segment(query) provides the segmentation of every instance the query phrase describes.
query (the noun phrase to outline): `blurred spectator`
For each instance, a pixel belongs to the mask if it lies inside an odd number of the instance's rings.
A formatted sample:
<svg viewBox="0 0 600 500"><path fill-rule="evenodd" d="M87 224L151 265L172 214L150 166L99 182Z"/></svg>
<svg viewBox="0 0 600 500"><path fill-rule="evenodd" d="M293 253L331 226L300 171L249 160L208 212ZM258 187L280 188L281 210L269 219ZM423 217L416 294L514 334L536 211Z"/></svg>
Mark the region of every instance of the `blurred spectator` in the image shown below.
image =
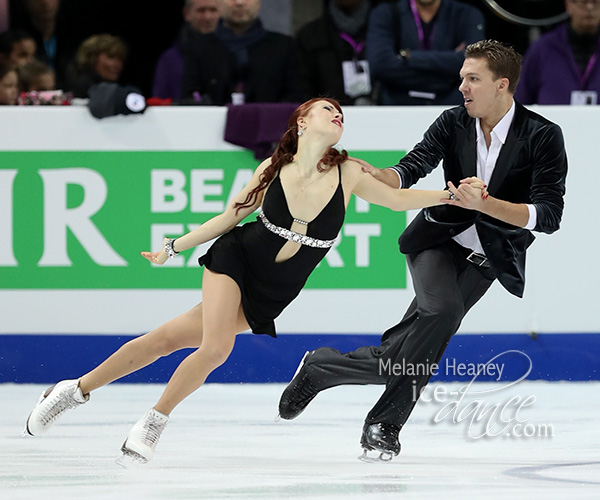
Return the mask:
<svg viewBox="0 0 600 500"><path fill-rule="evenodd" d="M88 90L92 85L102 82L118 82L122 71L127 53L127 48L124 42L118 37L106 34L100 34L92 36L84 41L79 48L76 55L75 66L71 71L65 89L72 92L74 97L81 98L88 97Z"/></svg>
<svg viewBox="0 0 600 500"><path fill-rule="evenodd" d="M18 96L18 77L17 70L7 63L0 63L0 105L16 105Z"/></svg>
<svg viewBox="0 0 600 500"><path fill-rule="evenodd" d="M458 90L459 82L458 74L464 60L463 51L467 45L484 38L484 22L482 14L478 9L455 0L401 0L397 2L381 4L374 8L369 21L366 50L373 81L380 85L379 103L387 105L450 105L463 103L463 98Z"/></svg>
<svg viewBox="0 0 600 500"><path fill-rule="evenodd" d="M342 105L357 104L372 104L372 89L368 64L365 58L366 27L371 6L370 0L325 0L323 16L319 19L309 23L300 29L296 38L299 57L299 65L302 88L302 101L315 96L327 96L338 100Z"/></svg>
<svg viewBox="0 0 600 500"><path fill-rule="evenodd" d="M215 33L194 37L191 44L189 53L185 55L183 83L183 97L192 97L206 104L221 105L232 101L236 103L253 102L295 102L300 100L295 49L293 39L288 36L265 30L258 18L261 0L219 0L222 18Z"/></svg>
<svg viewBox="0 0 600 500"><path fill-rule="evenodd" d="M23 0L29 17L30 24L28 31L32 33L37 43L37 57L45 62L54 68L56 66L58 45L56 31L57 17L60 5L60 0Z"/></svg>
<svg viewBox="0 0 600 500"><path fill-rule="evenodd" d="M164 99L180 100L182 93L182 83L184 59L183 54L191 39L196 34L206 34L215 32L219 19L219 0L186 0L183 10L183 16L185 23L181 29L175 45L166 51L160 56L156 68L153 86L153 96Z"/></svg>
<svg viewBox="0 0 600 500"><path fill-rule="evenodd" d="M600 24L600 0L565 0L565 6L571 20L543 35L531 45L525 55L521 77L515 96L518 101L524 104L571 104L575 105L598 104L598 94L600 90L600 69L597 61L600 56L599 40Z"/></svg>
<svg viewBox="0 0 600 500"><path fill-rule="evenodd" d="M8 30L9 26L9 0L0 0L0 32Z"/></svg>
<svg viewBox="0 0 600 500"><path fill-rule="evenodd" d="M19 84L21 92L40 91L44 91L55 90L56 86L54 70L44 63L36 60L21 67L19 71Z"/></svg>
<svg viewBox="0 0 600 500"><path fill-rule="evenodd" d="M36 43L32 36L25 32L20 30L8 30L0 34L0 63L9 63L13 68L17 69L34 60L34 56L36 51Z"/></svg>

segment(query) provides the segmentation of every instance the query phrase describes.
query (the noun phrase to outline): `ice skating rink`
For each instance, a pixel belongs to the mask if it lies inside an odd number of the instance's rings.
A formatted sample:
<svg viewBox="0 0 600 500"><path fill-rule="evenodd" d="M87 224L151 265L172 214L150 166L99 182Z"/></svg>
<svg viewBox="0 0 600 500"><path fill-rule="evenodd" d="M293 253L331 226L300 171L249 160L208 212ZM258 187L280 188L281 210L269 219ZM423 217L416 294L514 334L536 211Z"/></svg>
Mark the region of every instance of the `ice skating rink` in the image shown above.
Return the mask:
<svg viewBox="0 0 600 500"><path fill-rule="evenodd" d="M358 461L360 433L364 416L381 392L381 387L341 387L322 392L296 421L273 421L283 384L207 384L176 409L161 439L154 460L144 466L126 470L115 464L119 449L133 423L157 400L163 386L114 384L93 393L89 403L67 414L45 436L24 438L20 436L27 415L45 386L0 384L0 457L0 498L4 500L33 499L282 499L390 499L394 498L453 499L567 499L600 498L600 383L524 382L505 388L492 384L473 384L461 398L459 391L466 383L431 383L401 435L402 453L389 464L369 464Z"/></svg>

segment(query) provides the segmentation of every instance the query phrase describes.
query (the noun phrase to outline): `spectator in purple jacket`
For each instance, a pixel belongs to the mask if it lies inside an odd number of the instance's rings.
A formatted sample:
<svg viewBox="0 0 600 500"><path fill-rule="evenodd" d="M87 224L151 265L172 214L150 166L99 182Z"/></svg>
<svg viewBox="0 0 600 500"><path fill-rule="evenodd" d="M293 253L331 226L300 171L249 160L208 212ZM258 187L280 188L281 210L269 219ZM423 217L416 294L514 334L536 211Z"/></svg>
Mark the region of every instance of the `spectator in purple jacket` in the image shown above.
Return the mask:
<svg viewBox="0 0 600 500"><path fill-rule="evenodd" d="M521 78L514 97L523 104L576 105L598 105L598 94L600 90L600 48L599 44L600 24L600 0L565 0L566 10L570 16L570 21L543 35L531 45L525 56Z"/></svg>
<svg viewBox="0 0 600 500"><path fill-rule="evenodd" d="M180 31L176 43L169 49L162 54L157 63L153 86L153 96L165 99L170 98L176 100L181 99L182 89L183 61L183 53L189 39L198 34L206 34L214 32L219 21L220 13L218 0L186 0L183 10L183 16L185 23Z"/></svg>

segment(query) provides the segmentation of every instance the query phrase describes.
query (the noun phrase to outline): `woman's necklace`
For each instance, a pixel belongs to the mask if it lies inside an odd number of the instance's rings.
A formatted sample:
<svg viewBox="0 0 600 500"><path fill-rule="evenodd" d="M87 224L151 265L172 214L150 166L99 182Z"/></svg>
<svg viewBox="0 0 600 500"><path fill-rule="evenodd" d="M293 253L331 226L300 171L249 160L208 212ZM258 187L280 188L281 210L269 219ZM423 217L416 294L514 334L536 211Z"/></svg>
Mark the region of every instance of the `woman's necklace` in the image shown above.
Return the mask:
<svg viewBox="0 0 600 500"><path fill-rule="evenodd" d="M308 183L303 186L300 187L302 193L305 189L314 183L318 180L322 178L322 174L323 173L319 172L312 181ZM299 164L295 161L293 162L297 165L298 175L299 180L303 179L303 177L300 172L300 168Z"/></svg>

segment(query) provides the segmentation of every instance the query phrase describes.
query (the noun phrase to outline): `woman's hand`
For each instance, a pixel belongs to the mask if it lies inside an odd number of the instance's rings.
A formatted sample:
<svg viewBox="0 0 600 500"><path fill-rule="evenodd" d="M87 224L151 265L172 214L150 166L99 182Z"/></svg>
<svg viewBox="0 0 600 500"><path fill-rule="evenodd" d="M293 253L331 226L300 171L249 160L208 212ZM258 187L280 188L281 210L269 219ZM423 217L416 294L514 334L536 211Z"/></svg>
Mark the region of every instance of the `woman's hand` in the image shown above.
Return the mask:
<svg viewBox="0 0 600 500"><path fill-rule="evenodd" d="M481 211L484 203L488 196L487 185L480 179L476 177L470 177L461 180L457 188L450 180L447 184L449 189L456 197L452 200L443 200L444 203L468 209Z"/></svg>
<svg viewBox="0 0 600 500"><path fill-rule="evenodd" d="M164 238L163 243L163 249L158 252L140 252L141 255L149 261L154 264L161 265L165 263L169 258L164 250L164 245L168 238Z"/></svg>

